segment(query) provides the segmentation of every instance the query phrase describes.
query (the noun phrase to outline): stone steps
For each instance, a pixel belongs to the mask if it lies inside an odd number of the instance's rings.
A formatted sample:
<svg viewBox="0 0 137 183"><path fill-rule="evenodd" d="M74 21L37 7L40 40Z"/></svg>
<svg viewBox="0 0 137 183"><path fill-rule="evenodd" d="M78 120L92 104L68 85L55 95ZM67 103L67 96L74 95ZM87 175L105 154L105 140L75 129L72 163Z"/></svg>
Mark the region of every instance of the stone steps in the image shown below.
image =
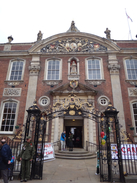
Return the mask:
<svg viewBox="0 0 137 183"><path fill-rule="evenodd" d="M131 183L132 182L133 183L137 183L137 175L128 175L124 177L125 179L125 183Z"/></svg>
<svg viewBox="0 0 137 183"><path fill-rule="evenodd" d="M55 152L55 158L66 159L80 160L81 159L89 159L96 158L96 155L90 152L83 150L84 149L79 150L73 149L75 150L71 151L68 150Z"/></svg>

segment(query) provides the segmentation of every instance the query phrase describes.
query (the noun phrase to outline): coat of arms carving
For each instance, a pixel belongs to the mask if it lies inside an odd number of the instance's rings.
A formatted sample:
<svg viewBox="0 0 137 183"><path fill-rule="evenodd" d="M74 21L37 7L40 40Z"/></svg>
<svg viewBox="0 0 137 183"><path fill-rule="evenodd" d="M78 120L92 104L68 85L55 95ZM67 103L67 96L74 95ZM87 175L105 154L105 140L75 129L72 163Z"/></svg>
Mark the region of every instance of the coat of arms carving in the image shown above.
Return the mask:
<svg viewBox="0 0 137 183"><path fill-rule="evenodd" d="M47 45L41 49L41 52L46 53L60 53L77 52L90 52L101 51L99 50L104 51L102 50L106 51L107 49L106 47L89 39L77 37L78 38L68 38L60 40L58 40L54 42Z"/></svg>

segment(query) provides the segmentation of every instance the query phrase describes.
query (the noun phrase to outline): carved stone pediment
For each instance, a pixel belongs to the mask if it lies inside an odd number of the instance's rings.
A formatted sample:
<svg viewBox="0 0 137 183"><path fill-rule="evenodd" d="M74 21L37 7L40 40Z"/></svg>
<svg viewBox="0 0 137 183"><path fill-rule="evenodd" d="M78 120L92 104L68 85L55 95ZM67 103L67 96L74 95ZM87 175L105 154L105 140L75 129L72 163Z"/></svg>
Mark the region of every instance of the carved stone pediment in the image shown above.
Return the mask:
<svg viewBox="0 0 137 183"><path fill-rule="evenodd" d="M104 51L108 50L106 49L108 48L96 42L91 39L84 38L78 37L74 37L70 38L56 40L55 42L52 42L41 49L41 52L46 53L58 53L79 52L86 53L91 52Z"/></svg>
<svg viewBox="0 0 137 183"><path fill-rule="evenodd" d="M78 83L78 86L76 88L72 88L70 85L70 83L66 83L68 84L64 84L55 89L50 91L51 95L56 95L54 96L59 95L66 95L70 94L74 93L72 94L83 95L90 95L95 96L97 93L97 91L88 86L85 85L81 83Z"/></svg>

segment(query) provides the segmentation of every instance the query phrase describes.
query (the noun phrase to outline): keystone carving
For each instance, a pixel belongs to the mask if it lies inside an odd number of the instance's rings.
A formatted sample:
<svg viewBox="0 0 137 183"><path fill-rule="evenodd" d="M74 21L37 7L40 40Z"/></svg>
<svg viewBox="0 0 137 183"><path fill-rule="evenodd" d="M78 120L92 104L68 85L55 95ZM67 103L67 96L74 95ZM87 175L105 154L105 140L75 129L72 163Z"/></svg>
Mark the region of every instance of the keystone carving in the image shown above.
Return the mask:
<svg viewBox="0 0 137 183"><path fill-rule="evenodd" d="M110 74L119 74L120 65L116 64L109 64L108 67L109 71L110 69Z"/></svg>
<svg viewBox="0 0 137 183"><path fill-rule="evenodd" d="M38 74L40 70L40 65L32 65L30 66L29 67L30 75L38 75Z"/></svg>

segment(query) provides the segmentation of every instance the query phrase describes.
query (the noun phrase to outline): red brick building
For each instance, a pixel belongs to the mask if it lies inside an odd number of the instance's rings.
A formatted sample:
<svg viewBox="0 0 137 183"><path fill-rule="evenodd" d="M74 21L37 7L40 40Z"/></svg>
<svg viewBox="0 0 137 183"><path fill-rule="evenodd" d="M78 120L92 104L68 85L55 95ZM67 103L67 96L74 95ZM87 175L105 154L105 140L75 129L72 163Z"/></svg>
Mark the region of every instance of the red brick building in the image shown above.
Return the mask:
<svg viewBox="0 0 137 183"><path fill-rule="evenodd" d="M26 111L29 107L33 105L34 100L36 99L39 109L43 112L51 106L55 105L57 102L62 103L67 99L69 100L69 95L73 93L75 97L75 101L86 102L91 106L103 112L108 105L109 100L119 112L119 121L123 129L132 135L133 139L137 142L137 59L137 40L113 40L110 35L110 31L106 28L106 38L101 37L87 33L80 32L75 26L73 21L70 28L67 32L55 35L45 39L41 38L43 33L39 32L36 42L30 43L12 43L12 37L9 37L9 42L4 44L0 44L0 103L0 136L7 136L12 139L17 131L21 130L26 121L27 112ZM69 116L56 118L49 123L47 123L46 136L46 140L50 142L54 142L60 139L60 135L63 130L70 131L70 130L77 134L80 134L81 140L80 148L81 147L85 148L86 141L96 143L96 124L93 120L84 118L70 114ZM134 131L130 131L130 127L134 127ZM18 125L19 129L16 129Z"/></svg>

